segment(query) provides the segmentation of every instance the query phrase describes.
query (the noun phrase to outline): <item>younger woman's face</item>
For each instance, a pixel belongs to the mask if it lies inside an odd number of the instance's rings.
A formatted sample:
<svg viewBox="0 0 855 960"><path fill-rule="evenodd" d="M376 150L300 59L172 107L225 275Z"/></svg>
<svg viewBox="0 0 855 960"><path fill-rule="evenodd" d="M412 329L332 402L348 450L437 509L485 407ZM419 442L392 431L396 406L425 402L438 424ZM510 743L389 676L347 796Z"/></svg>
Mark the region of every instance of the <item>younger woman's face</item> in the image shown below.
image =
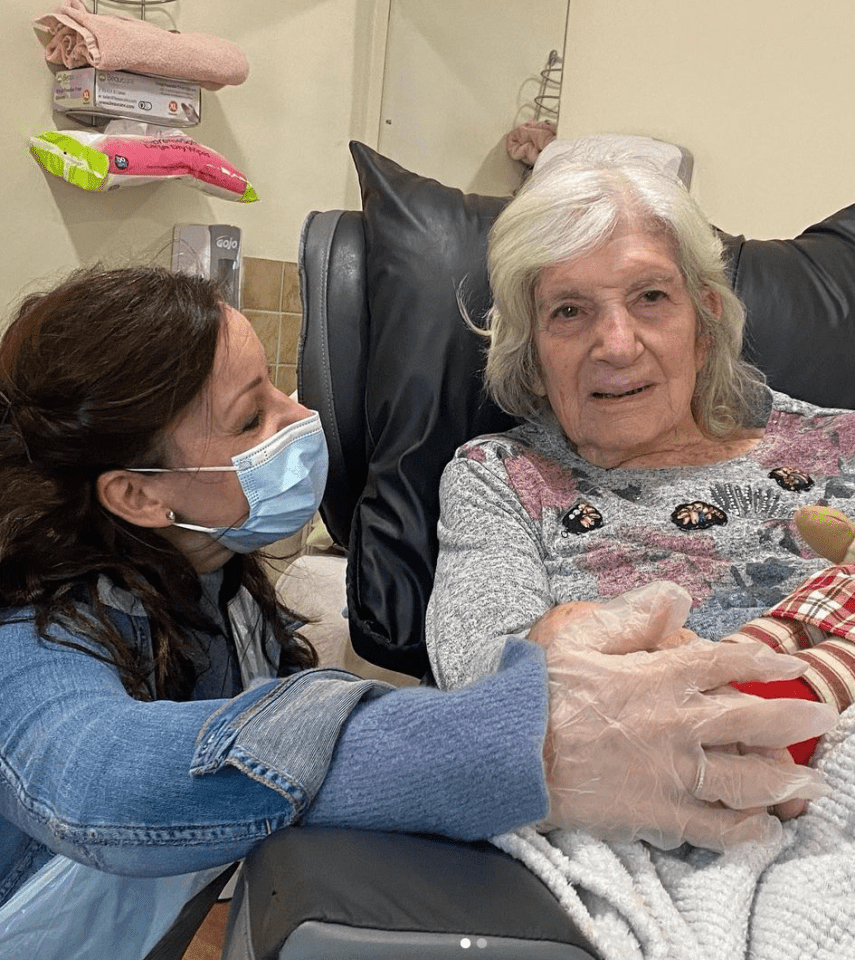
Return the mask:
<svg viewBox="0 0 855 960"><path fill-rule="evenodd" d="M248 320L236 310L226 304L210 382L200 396L176 423L169 441L169 467L231 466L232 457L256 446L290 424L310 416L310 411L271 384L264 349ZM206 526L239 526L248 516L249 506L235 471L217 472L177 472L157 475L163 497L180 521ZM205 534L171 527L166 529L177 546L185 552L197 568L214 569L232 553Z"/></svg>

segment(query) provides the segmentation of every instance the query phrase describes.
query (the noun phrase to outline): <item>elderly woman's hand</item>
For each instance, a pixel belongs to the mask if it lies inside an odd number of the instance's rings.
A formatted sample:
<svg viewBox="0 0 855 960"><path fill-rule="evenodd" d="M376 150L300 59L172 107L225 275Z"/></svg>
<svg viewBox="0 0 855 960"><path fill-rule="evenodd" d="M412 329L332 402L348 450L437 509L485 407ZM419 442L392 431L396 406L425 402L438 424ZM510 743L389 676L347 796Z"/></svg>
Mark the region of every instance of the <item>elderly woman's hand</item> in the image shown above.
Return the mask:
<svg viewBox="0 0 855 960"><path fill-rule="evenodd" d="M672 584L660 584L630 592L628 604L596 605L582 616L555 615L546 654L550 678L550 724L545 753L551 800L551 823L584 829L607 840L643 839L667 850L686 841L721 851L742 840L768 840L780 833L780 824L765 809L821 796L827 791L821 776L814 770L796 765L777 751L793 742L830 731L838 718L835 709L808 701L764 700L739 693L727 685L733 680L780 679L801 675L805 668L801 661L774 652L762 645L722 645L690 636L677 646L661 649L663 637L678 631L688 609L686 592Z"/></svg>
<svg viewBox="0 0 855 960"><path fill-rule="evenodd" d="M683 626L691 606L691 598L683 588L670 581L658 581L634 589L605 602L575 601L559 604L544 613L529 629L528 637L547 650L556 641L598 650L620 645L622 651L664 649L695 642L706 643Z"/></svg>

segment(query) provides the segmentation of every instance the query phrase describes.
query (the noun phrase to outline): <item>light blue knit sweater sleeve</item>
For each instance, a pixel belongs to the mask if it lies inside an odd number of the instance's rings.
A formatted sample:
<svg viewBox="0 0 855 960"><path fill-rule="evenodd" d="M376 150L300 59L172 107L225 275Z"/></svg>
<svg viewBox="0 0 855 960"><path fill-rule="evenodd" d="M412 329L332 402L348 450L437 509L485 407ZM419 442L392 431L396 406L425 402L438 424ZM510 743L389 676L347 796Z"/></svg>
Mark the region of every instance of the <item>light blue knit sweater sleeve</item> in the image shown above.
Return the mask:
<svg viewBox="0 0 855 960"><path fill-rule="evenodd" d="M543 818L549 810L542 755L548 715L548 684L543 650L528 641L509 638L495 674L451 692L421 687L403 689L357 705L342 732L325 780L302 823L439 834L465 840L485 838Z"/></svg>

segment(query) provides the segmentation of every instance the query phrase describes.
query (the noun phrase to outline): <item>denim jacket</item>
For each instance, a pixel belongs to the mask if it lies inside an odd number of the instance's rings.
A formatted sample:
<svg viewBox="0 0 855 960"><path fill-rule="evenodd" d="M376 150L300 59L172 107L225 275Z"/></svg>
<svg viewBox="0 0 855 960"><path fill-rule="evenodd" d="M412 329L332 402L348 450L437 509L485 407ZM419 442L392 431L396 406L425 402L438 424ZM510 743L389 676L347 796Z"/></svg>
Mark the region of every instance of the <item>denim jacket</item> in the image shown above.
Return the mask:
<svg viewBox="0 0 855 960"><path fill-rule="evenodd" d="M201 870L239 859L271 832L296 822L432 832L468 839L484 837L543 817L547 807L542 758L547 711L547 684L542 651L526 641L510 640L498 673L471 687L451 693L419 688L399 690L334 669L314 668L283 679L245 677L246 689L223 699L140 702L126 694L115 668L83 652L39 638L26 611L0 625L3 671L0 680L0 904L56 852L103 871L140 876L162 876ZM145 650L150 643L149 623L134 599L108 586L102 591L123 634ZM234 633L253 639L257 612L246 595L238 594L228 607ZM263 662L256 642L250 644L257 666Z"/></svg>

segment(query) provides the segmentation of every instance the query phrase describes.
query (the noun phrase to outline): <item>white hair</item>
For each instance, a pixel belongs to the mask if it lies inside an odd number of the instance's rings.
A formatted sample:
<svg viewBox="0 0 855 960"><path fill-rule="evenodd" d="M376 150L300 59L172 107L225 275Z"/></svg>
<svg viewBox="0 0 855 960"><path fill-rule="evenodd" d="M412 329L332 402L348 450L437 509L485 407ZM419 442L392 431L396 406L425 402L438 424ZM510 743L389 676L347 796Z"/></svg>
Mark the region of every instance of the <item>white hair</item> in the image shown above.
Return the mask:
<svg viewBox="0 0 855 960"><path fill-rule="evenodd" d="M537 320L535 290L542 270L558 262L579 260L607 242L620 224L631 223L668 239L696 311L698 340L706 347L706 359L698 377L691 408L698 426L711 437L725 437L748 421L764 375L741 358L745 312L727 280L722 240L682 185L647 161L630 159L579 162L558 154L542 164L494 222L489 239L488 264L493 301L483 333L490 339L485 382L496 403L515 417L530 418L542 415L547 401L535 392L540 370L534 339ZM710 291L721 305L721 315L715 315L707 305Z"/></svg>

